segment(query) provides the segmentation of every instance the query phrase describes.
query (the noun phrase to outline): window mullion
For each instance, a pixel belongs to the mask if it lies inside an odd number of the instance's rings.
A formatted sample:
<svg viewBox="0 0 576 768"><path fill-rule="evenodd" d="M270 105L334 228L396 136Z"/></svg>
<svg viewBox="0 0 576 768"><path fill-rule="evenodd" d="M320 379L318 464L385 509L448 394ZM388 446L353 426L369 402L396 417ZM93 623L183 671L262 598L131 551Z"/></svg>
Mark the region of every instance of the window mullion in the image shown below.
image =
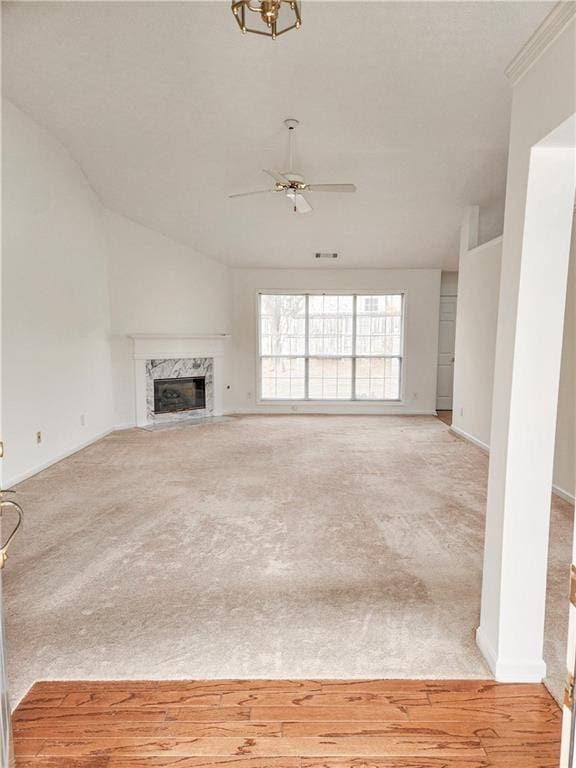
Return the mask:
<svg viewBox="0 0 576 768"><path fill-rule="evenodd" d="M356 323L357 301L357 295L353 295L352 327L352 358L351 373L352 377L351 390L351 400L356 400Z"/></svg>
<svg viewBox="0 0 576 768"><path fill-rule="evenodd" d="M305 293L305 369L305 386L304 399L309 401L309 295Z"/></svg>

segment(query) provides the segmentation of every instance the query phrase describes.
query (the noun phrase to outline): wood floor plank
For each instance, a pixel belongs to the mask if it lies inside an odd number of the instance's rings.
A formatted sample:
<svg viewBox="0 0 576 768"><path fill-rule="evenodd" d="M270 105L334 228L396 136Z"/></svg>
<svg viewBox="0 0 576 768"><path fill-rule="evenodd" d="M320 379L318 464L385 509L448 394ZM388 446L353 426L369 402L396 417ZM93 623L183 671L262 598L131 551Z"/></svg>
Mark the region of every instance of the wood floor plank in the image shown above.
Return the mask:
<svg viewBox="0 0 576 768"><path fill-rule="evenodd" d="M95 692L88 691L80 692L73 692L65 695L61 703L63 707L115 708L160 707L217 707L220 703L220 694L200 694L196 692L180 691L177 687L167 690L157 690L133 691L127 688L113 691Z"/></svg>
<svg viewBox="0 0 576 768"><path fill-rule="evenodd" d="M498 738L499 734L493 726L484 726L480 723L459 722L453 723L434 722L428 723L424 721L416 723L410 721L354 722L342 722L288 722L282 724L282 735L295 737L300 736L330 738L346 736L360 736L364 737L381 736L419 736L432 737L440 739L449 738L479 738L483 736ZM546 736L548 732L538 734L541 737Z"/></svg>
<svg viewBox="0 0 576 768"><path fill-rule="evenodd" d="M283 726L279 723L260 723L246 720L242 721L215 723L204 723L168 721L157 723L125 722L119 719L106 724L89 723L79 724L52 723L40 725L35 722L21 721L14 726L14 736L24 737L32 733L36 737L40 737L63 740L81 737L85 739L124 737L163 738L194 738L212 736L223 736L249 738L256 736L272 736L281 737Z"/></svg>
<svg viewBox="0 0 576 768"><path fill-rule="evenodd" d="M327 737L360 735L367 736L406 735L434 736L439 738L448 737L461 737L497 740L515 738L525 742L544 741L560 741L561 721L554 721L550 723L528 722L508 723L510 722L485 723L467 719L455 722L439 721L401 721L365 722L361 721L343 722L286 722L282 724L282 733L287 736L308 736Z"/></svg>
<svg viewBox="0 0 576 768"><path fill-rule="evenodd" d="M251 691L274 691L287 693L300 691L309 692L320 692L322 688L322 683L312 680L270 679L220 679L218 680L113 680L95 681L85 680L73 681L44 681L40 684L44 692L63 696L67 694L81 692L104 693L128 689L135 692L173 691L176 687L181 693L195 693L201 695L210 695L230 692ZM404 690L400 687L393 690Z"/></svg>
<svg viewBox="0 0 576 768"><path fill-rule="evenodd" d="M428 691L429 699L432 704L442 704L496 700L504 699L508 700L517 696L523 701L529 700L550 700L550 695L542 684L508 684L504 686L493 681L468 688L434 690Z"/></svg>
<svg viewBox="0 0 576 768"><path fill-rule="evenodd" d="M80 725L88 723L141 722L145 723L162 722L168 718L168 709L142 708L123 709L47 707L25 707L19 706L13 714L12 720L16 728L21 723L28 723L40 726L65 723L72 725L76 724ZM204 709L194 709L195 720L200 720L210 714L210 721L217 720L222 710L211 707L208 711ZM230 719L249 719L249 709L233 708L222 714L228 714Z"/></svg>
<svg viewBox="0 0 576 768"><path fill-rule="evenodd" d="M170 768L174 767L181 768L300 768L300 757L265 758L255 757L190 757L175 756L171 757L145 756L132 757L128 756L111 756L74 757L50 757L27 759L18 762L17 768ZM478 768L474 766L464 766L464 768Z"/></svg>
<svg viewBox="0 0 576 768"><path fill-rule="evenodd" d="M45 740L41 738L28 738L24 739L14 739L14 751L16 758L23 756L25 757L36 756L39 752L44 743Z"/></svg>
<svg viewBox="0 0 576 768"><path fill-rule="evenodd" d="M516 699L509 700L504 699L497 701L479 702L475 704L430 705L428 706L404 707L411 721L453 721L472 720L492 724L499 722L510 722L515 721L524 722L533 720L539 722L554 722L559 720L561 716L558 706L553 700L543 700L536 703L524 705Z"/></svg>
<svg viewBox="0 0 576 768"><path fill-rule="evenodd" d="M218 722L245 721L250 719L252 711L248 708L234 707L223 707L207 709L187 707L182 709L167 709L166 720L175 720L185 722L209 722L214 723Z"/></svg>
<svg viewBox="0 0 576 768"><path fill-rule="evenodd" d="M486 758L482 758L470 760L457 757L453 758L426 758L394 757L390 758L368 757L346 757L330 758L302 757L301 768L495 768Z"/></svg>
<svg viewBox="0 0 576 768"><path fill-rule="evenodd" d="M555 757L559 760L560 752L560 745L557 739L545 739L538 737L533 739L525 738L493 739L481 740L487 755L494 759L501 758L508 758L513 755L527 753L533 756L540 755L549 758Z"/></svg>
<svg viewBox="0 0 576 768"><path fill-rule="evenodd" d="M254 706L250 708L251 718L260 722L267 721L296 722L327 721L408 721L408 714L403 707L396 706L372 705L357 706L350 704L346 706L291 706L269 707Z"/></svg>
<svg viewBox="0 0 576 768"><path fill-rule="evenodd" d="M290 693L270 691L248 691L222 693L222 705L227 706L273 707L282 706L319 706L332 707L353 705L357 707L372 705L400 707L409 704L413 706L421 705L429 705L429 700L426 694L418 692L398 692L389 694L369 692L341 692L337 691L322 693Z"/></svg>
<svg viewBox="0 0 576 768"><path fill-rule="evenodd" d="M418 693L423 694L461 692L468 693L481 692L500 685L489 679L450 680L386 679L329 680L320 679L316 681L322 692L339 692L343 693L358 692L368 692L389 694L398 693Z"/></svg>
<svg viewBox="0 0 576 768"><path fill-rule="evenodd" d="M19 708L32 707L55 707L60 705L64 699L64 695L56 692L52 692L44 688L42 683L35 683L32 687L24 699L19 705Z"/></svg>
<svg viewBox="0 0 576 768"><path fill-rule="evenodd" d="M384 738L345 737L332 739L316 738L273 738L265 737L245 738L211 737L191 739L157 739L131 738L55 740L50 738L44 742L37 754L42 756L75 755L82 756L103 754L139 755L230 756L278 757L307 755L328 756L348 755L465 757L472 758L485 757L485 752L479 740L456 738L440 740L431 738L393 736Z"/></svg>

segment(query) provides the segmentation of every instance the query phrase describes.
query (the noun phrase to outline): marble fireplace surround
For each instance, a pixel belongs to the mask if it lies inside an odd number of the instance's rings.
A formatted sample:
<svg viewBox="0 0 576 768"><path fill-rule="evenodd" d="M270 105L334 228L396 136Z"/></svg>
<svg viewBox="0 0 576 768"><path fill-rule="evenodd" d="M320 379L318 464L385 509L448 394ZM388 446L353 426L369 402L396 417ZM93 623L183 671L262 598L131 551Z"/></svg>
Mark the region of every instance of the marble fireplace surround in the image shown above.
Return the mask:
<svg viewBox="0 0 576 768"><path fill-rule="evenodd" d="M224 391L225 387L223 364L228 334L132 334L135 380L136 422L137 426L143 427L153 424L172 422L194 417L221 416L223 412ZM153 382L155 378L178 378L190 376L206 376L206 408L191 411L163 414L153 414Z"/></svg>

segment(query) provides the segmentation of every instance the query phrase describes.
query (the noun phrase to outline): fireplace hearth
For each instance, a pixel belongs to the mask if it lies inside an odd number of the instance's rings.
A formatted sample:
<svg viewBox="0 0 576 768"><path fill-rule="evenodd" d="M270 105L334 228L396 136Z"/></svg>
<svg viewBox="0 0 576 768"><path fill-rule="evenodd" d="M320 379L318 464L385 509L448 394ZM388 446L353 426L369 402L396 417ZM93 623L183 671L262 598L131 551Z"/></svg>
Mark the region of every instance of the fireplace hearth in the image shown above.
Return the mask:
<svg viewBox="0 0 576 768"><path fill-rule="evenodd" d="M160 414L196 410L206 408L206 377L185 377L161 379L154 379L154 414Z"/></svg>

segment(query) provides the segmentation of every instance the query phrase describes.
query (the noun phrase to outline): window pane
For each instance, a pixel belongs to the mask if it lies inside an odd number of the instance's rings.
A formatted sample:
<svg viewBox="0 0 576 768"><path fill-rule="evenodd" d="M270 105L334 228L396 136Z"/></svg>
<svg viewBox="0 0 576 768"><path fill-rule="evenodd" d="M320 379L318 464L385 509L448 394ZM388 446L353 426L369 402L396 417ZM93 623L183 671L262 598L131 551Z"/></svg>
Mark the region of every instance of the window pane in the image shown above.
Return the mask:
<svg viewBox="0 0 576 768"><path fill-rule="evenodd" d="M399 355L401 350L402 295L385 295L383 296L357 296L356 351L358 355Z"/></svg>
<svg viewBox="0 0 576 768"><path fill-rule="evenodd" d="M261 355L301 355L305 353L305 297L301 295L262 295L260 302L260 329Z"/></svg>
<svg viewBox="0 0 576 768"><path fill-rule="evenodd" d="M356 363L356 399L400 399L400 358L357 358Z"/></svg>
<svg viewBox="0 0 576 768"><path fill-rule="evenodd" d="M309 398L314 399L350 399L352 395L352 358L309 358Z"/></svg>
<svg viewBox="0 0 576 768"><path fill-rule="evenodd" d="M328 296L309 296L309 355L352 355L353 296Z"/></svg>
<svg viewBox="0 0 576 768"><path fill-rule="evenodd" d="M303 399L305 394L305 369L304 358L261 358L261 398L266 399Z"/></svg>

